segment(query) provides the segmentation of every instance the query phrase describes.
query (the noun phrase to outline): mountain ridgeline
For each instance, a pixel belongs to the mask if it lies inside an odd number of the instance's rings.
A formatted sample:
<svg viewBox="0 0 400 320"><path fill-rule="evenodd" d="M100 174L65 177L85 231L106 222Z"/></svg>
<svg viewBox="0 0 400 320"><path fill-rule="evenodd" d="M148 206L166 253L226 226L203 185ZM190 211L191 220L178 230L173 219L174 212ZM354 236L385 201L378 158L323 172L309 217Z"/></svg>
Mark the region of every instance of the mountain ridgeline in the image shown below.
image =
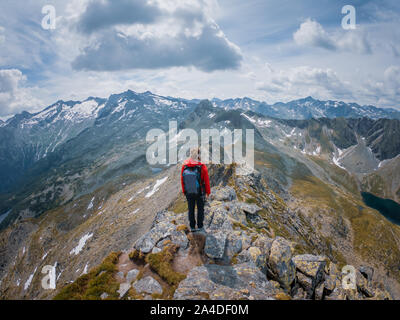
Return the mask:
<svg viewBox="0 0 400 320"><path fill-rule="evenodd" d="M268 298L285 297L296 298L367 298L400 297L400 228L363 202L362 192L400 202L400 119L398 111L309 98L272 106L249 99L198 101L128 91L105 99L91 97L82 102L58 102L35 114L24 112L0 124L0 256L0 291L3 298L33 298L72 297L76 292L64 285L79 279L84 282L96 278L105 258L112 261L114 271L106 275L109 288L117 288L135 268L156 279L162 287L159 298L187 298L195 282L205 274L204 268L216 272L241 271L240 258L254 261L254 273L247 275L268 289ZM244 183L230 166L212 166L210 171L212 183L219 191L207 212L218 220L209 221L210 227L229 216L229 223L221 227L234 231L230 241L233 251L228 253L229 260L220 261L225 268L210 267L210 257L199 251L192 262L204 264L203 268L192 268L196 271L179 270L179 259L186 259L191 246L168 248L155 242L151 252L138 245L136 254L132 250L142 236L154 242L159 235L154 230L163 230L180 245L192 241L184 228L174 229L185 222L186 203L179 190L179 166L149 165L146 159L146 133L154 127L168 133L170 120L178 121L178 129L191 128L198 132L202 129L254 129L256 175L249 174L245 167L234 168L244 173ZM348 264L356 266L364 275L358 291L348 296L339 289L334 292L339 276L328 268L332 264L334 269ZM40 289L40 269L45 264L57 265L58 282L66 290L49 293ZM179 282L157 273L156 256L162 252L178 260L171 262L174 276L182 280L175 272L188 276L180 288ZM292 270L289 285L274 263L283 257L288 249L294 259L286 261ZM304 277L307 271L295 266L298 259L323 267L325 272ZM230 291L226 298L243 297L240 285L246 278L238 279L235 293ZM229 284L218 286L209 279L202 279L215 288L208 296L224 291ZM217 238L207 250L221 249L221 239ZM110 289L102 297L120 297L117 292ZM125 285L131 298L139 297L130 286ZM371 271L372 267L377 287L370 287ZM115 282L116 271L123 273L123 278ZM264 297L262 292L249 290L258 298ZM270 250L273 243L277 246L274 258ZM79 298L92 298L83 293L79 293ZM137 268L145 263L147 269Z"/></svg>
<svg viewBox="0 0 400 320"><path fill-rule="evenodd" d="M148 92L139 94L132 91L112 95L107 99L89 97L84 101L59 101L35 114L24 112L0 124L0 178L2 182L0 186L0 214L2 214L3 227L20 216L27 217L36 216L51 208L69 201L75 197L92 191L123 176L131 181L152 173L155 169L147 166L144 155L146 147L144 139L148 131L152 128L168 129L168 120L177 120L180 126L196 127L193 117L198 101L159 96ZM203 104L196 109L203 113L198 115L202 122L197 125L197 129L213 127L251 128L257 125L244 112L268 118L272 117L270 121L276 122L275 118L286 119L310 119L308 120L281 120L280 125L307 131L311 137L321 141L322 148L335 152L335 148L344 149L358 144L358 137L366 137L366 147L371 148L374 158L367 166L367 174L377 162L395 158L399 153L399 121L390 118L399 118L397 111L330 101L320 101L308 98L283 104L268 105L248 98L225 100L213 99L211 104ZM256 144L262 149L265 141L259 134L256 138ZM361 119L344 119L337 116L352 117L365 117ZM322 133L329 129L332 133L327 136Z"/></svg>

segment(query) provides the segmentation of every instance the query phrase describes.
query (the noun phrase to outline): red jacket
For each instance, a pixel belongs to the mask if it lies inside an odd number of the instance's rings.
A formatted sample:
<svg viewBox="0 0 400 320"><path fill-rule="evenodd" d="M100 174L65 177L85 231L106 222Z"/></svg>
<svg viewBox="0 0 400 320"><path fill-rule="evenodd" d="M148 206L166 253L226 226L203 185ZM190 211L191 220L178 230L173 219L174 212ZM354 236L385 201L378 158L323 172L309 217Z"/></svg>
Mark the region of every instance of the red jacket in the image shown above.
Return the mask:
<svg viewBox="0 0 400 320"><path fill-rule="evenodd" d="M192 167L199 165L201 166L201 181L205 188L205 192L208 196L210 193L210 185L208 171L206 165L202 163L189 158L190 159L185 160L182 166L181 173L181 178L182 192L185 193L183 178L183 173L185 166Z"/></svg>

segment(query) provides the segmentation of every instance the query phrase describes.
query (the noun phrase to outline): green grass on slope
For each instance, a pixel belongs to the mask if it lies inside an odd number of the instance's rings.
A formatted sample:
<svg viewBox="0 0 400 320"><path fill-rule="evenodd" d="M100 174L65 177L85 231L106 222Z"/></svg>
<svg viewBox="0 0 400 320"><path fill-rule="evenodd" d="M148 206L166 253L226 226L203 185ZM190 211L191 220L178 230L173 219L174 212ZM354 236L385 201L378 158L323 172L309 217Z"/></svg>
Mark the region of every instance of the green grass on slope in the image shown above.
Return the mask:
<svg viewBox="0 0 400 320"><path fill-rule="evenodd" d="M100 265L90 270L88 274L80 276L77 280L61 289L59 293L53 298L56 300L99 300L102 293L106 293L109 295L108 299L118 299L119 295L117 291L119 288L119 284L115 279L115 274L117 271L117 264L120 253L116 252L112 252Z"/></svg>
<svg viewBox="0 0 400 320"><path fill-rule="evenodd" d="M351 229L348 236L352 236L352 245L354 249L354 253L358 254L363 260L376 265L384 265L386 269L390 271L395 278L400 279L400 275L398 269L400 257L400 250L397 244L400 243L400 228L392 224L383 217L376 211L365 206L360 198L326 183L315 177L299 176L299 178L294 180L290 191L293 196L301 202L303 207L308 209L310 213L322 213L337 220L343 218L350 222ZM346 256L351 256L353 252L343 252ZM335 237L330 237L329 241L336 242ZM331 226L339 231L337 225ZM346 237L346 241L350 241L350 238Z"/></svg>

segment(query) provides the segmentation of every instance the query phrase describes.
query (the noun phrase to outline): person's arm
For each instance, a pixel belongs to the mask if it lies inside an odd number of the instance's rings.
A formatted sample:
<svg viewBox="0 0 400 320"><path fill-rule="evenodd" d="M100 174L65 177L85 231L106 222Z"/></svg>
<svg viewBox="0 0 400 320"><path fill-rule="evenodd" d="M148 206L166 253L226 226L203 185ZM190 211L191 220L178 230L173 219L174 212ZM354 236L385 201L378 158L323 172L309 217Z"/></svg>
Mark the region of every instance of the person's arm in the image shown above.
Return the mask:
<svg viewBox="0 0 400 320"><path fill-rule="evenodd" d="M185 194L185 190L184 185L183 176L184 166L182 166L181 171L181 182L182 190L183 194Z"/></svg>
<svg viewBox="0 0 400 320"><path fill-rule="evenodd" d="M208 196L210 193L210 184L209 179L208 170L205 164L204 166L203 164L202 169L202 179L204 183L205 187L205 191Z"/></svg>

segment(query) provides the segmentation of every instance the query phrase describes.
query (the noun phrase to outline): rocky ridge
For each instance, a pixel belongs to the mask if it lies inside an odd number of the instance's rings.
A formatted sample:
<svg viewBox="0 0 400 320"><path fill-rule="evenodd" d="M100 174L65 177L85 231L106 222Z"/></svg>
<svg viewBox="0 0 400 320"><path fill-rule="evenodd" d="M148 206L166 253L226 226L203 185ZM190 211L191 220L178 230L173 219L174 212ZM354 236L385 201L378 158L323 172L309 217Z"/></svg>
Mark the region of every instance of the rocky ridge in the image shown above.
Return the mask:
<svg viewBox="0 0 400 320"><path fill-rule="evenodd" d="M101 299L243 299L293 299L297 300L310 299L323 300L358 299L392 299L381 283L374 280L372 267L360 266L356 272L356 289L344 289L342 284L343 276L339 263L326 256L299 252L298 244L281 236L276 236L266 216L266 211L287 219L294 233L302 222L295 219L295 215L284 205L283 201L266 186L260 174L256 172L245 176L236 175L234 166L212 168L215 186L206 206L205 223L205 233L189 233L187 226L187 212L176 213L176 204L157 213L150 229L135 242L131 251L118 253L112 263L108 285L99 288L90 298ZM86 279L79 278L73 283L61 289L56 298L63 299L87 298L88 290L94 290L90 284L99 282L98 278L105 274L101 267L85 275ZM256 203L253 197L255 193L263 200Z"/></svg>

